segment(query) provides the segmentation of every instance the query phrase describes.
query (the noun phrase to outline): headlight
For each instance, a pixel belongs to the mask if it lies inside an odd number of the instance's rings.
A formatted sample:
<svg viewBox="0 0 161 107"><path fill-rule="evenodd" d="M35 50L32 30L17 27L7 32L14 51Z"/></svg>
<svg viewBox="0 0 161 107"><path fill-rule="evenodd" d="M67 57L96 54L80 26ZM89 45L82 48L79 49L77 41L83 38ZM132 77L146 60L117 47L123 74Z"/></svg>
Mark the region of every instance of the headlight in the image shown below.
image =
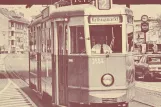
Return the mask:
<svg viewBox="0 0 161 107"><path fill-rule="evenodd" d="M107 73L109 74L104 74L101 79L101 83L105 86L109 86L113 85L114 81L114 78L111 74Z"/></svg>

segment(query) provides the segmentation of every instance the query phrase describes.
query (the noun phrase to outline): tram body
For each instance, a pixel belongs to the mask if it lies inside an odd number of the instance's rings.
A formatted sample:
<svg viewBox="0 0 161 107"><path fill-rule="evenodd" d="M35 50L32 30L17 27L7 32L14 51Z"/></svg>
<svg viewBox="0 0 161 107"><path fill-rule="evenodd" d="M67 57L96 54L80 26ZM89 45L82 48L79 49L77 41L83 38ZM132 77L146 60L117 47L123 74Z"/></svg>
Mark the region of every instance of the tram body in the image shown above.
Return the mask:
<svg viewBox="0 0 161 107"><path fill-rule="evenodd" d="M30 51L30 60L29 58L30 68L29 72L30 76L30 87L34 89L38 92L40 96L47 95L51 96L53 104L66 106L75 107L82 105L95 107L99 105L99 107L109 105L118 107L116 106L128 107L128 103L133 99L135 93L134 88L135 75L133 55L129 53L131 46L132 48L133 26L133 15L131 10L125 7L113 7L109 10L100 10L94 6L89 4L85 4L81 5L77 5L60 7L54 10L44 19L40 17L33 21L29 27L31 38L34 35L36 42L31 48L35 48ZM98 53L92 50L92 48L98 41L101 36L105 39L104 43L108 45L112 48L113 53ZM43 29L46 30L46 34L50 35L51 41L51 51L47 51L48 47L44 52L43 41L42 37L48 37L43 35ZM45 28L43 25L44 23L50 23ZM31 31L35 26L35 34Z"/></svg>

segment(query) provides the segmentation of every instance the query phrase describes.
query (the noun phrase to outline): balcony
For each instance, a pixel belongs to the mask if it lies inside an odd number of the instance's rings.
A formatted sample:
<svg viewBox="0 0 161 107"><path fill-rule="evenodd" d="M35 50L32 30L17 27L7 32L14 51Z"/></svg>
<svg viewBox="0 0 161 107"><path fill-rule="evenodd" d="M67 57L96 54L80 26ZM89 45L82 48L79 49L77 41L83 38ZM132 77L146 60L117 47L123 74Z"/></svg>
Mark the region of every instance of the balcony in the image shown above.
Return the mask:
<svg viewBox="0 0 161 107"><path fill-rule="evenodd" d="M15 27L10 27L9 30L11 31L15 31Z"/></svg>
<svg viewBox="0 0 161 107"><path fill-rule="evenodd" d="M9 40L16 40L16 37L14 36L9 36Z"/></svg>
<svg viewBox="0 0 161 107"><path fill-rule="evenodd" d="M16 47L15 43L14 45L11 45L11 47Z"/></svg>

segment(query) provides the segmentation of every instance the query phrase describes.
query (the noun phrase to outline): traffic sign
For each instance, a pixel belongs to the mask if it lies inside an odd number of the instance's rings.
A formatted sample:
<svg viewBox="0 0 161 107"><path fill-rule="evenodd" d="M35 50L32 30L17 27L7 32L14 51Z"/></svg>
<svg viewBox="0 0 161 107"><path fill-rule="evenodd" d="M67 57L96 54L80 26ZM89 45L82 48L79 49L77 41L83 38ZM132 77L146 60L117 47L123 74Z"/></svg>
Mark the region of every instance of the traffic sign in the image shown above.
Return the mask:
<svg viewBox="0 0 161 107"><path fill-rule="evenodd" d="M141 21L146 22L148 21L148 16L146 15L142 15L141 20Z"/></svg>
<svg viewBox="0 0 161 107"><path fill-rule="evenodd" d="M141 25L141 31L145 33L145 32L149 31L149 23L147 22L142 22Z"/></svg>

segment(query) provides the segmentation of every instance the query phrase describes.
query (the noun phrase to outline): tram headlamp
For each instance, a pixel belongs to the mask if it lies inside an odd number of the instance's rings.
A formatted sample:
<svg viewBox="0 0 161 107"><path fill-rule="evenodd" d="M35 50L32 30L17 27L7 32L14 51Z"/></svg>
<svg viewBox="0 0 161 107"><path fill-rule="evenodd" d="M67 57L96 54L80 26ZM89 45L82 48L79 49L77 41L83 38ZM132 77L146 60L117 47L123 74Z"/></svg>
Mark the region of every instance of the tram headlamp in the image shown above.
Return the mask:
<svg viewBox="0 0 161 107"><path fill-rule="evenodd" d="M111 74L107 73L109 74L104 74L101 79L101 83L105 86L109 86L113 85L114 81L114 78Z"/></svg>
<svg viewBox="0 0 161 107"><path fill-rule="evenodd" d="M67 22L67 21L70 19L66 18L63 20Z"/></svg>

